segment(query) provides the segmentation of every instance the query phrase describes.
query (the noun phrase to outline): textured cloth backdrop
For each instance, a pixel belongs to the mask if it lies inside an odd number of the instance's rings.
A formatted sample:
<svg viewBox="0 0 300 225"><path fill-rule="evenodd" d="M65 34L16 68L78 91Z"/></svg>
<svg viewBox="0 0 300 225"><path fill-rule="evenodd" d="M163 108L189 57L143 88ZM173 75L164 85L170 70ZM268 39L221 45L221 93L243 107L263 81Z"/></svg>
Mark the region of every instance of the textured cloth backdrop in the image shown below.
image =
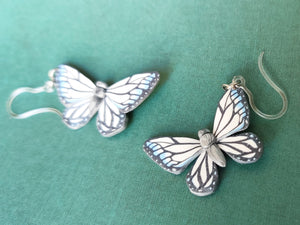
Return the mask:
<svg viewBox="0 0 300 225"><path fill-rule="evenodd" d="M231 0L225 1L183 0L123 0L78 0L74 1L46 0L28 0L24 1L2 1L0 17L1 31L0 65L1 69L0 110L0 224L129 224L244 224L299 224L299 121L300 49L299 41L300 29L300 0ZM249 130L257 134L264 143L265 154L257 163L250 165L240 165L228 159L226 168L220 169L221 183L215 194L201 198L190 194L185 182L186 172L177 176L165 172L149 159L142 149L143 142L150 137L167 135L197 137L197 130L211 127L218 101L223 93L221 85L230 82L233 75L243 75L254 94L257 105L266 112L273 113L281 109L280 97L266 83L260 75L257 64L257 57L263 49L265 53L264 64L274 80L287 92L290 104L287 114L280 119L271 122L261 118L252 112ZM47 71L62 63L73 65L93 79L111 83L135 73L157 70L161 75L159 86L149 98L131 114L128 129L112 138L103 138L97 131L94 119L82 129L75 131L68 129L55 114L43 114L24 120L11 120L5 110L5 103L13 89L23 86L40 86L48 79ZM14 108L18 112L38 107L51 106L62 108L55 93L36 95L25 94L16 100Z"/></svg>

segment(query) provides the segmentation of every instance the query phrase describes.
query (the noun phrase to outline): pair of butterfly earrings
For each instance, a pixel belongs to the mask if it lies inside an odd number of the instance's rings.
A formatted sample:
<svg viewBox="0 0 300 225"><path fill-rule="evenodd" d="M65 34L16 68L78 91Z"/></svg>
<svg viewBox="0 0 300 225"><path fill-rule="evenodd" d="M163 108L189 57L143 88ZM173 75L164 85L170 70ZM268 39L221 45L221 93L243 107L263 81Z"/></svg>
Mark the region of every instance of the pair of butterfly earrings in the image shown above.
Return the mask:
<svg viewBox="0 0 300 225"><path fill-rule="evenodd" d="M256 162L262 156L263 148L262 143L256 135L250 132L238 133L249 127L249 108L245 94L247 94L252 108L257 114L266 119L277 119L284 115L287 109L287 98L284 92L269 78L262 65L263 52L258 59L258 65L261 73L266 80L280 95L283 101L283 106L279 114L271 115L263 113L254 105L252 93L245 85L245 79L241 76L235 76L231 84L223 84L225 93L219 102L215 116L212 133L207 129L200 130L198 134L199 140L185 137L161 137L147 140L143 147L148 156L161 167L172 174L180 174L190 163L196 159L195 164L187 175L186 180L189 189L194 195L203 196L211 194L216 190L218 183L218 177L217 166L226 167L224 152L235 161L244 164ZM97 128L101 135L108 137L118 134L126 128L127 119L126 114L140 105L151 93L159 81L159 74L155 72L136 74L126 78L110 86L100 81L95 84L77 70L67 65L60 65L56 69L48 71L50 79L44 86L36 88L23 87L16 90L11 94L7 104L8 113L14 118L23 119L41 113L50 112L58 114L69 128L78 129L85 126L98 110L97 121ZM25 92L35 93L46 92L53 92L55 88L61 102L66 108L63 113L54 108L42 108L31 110L21 114L14 113L11 108L13 100L19 95Z"/></svg>

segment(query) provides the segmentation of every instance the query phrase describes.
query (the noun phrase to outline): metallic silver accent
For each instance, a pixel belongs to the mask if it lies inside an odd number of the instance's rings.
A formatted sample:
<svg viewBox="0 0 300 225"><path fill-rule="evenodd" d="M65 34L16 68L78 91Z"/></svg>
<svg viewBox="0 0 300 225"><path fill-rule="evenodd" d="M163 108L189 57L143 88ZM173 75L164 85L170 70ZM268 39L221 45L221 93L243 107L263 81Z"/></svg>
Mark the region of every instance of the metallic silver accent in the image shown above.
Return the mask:
<svg viewBox="0 0 300 225"><path fill-rule="evenodd" d="M209 148L213 143L214 145L214 143L216 139L212 133L207 133L203 134L200 138L200 144L202 148Z"/></svg>
<svg viewBox="0 0 300 225"><path fill-rule="evenodd" d="M96 84L95 95L99 98L103 99L105 96L105 92L107 88L108 87L106 83L99 81L97 81Z"/></svg>
<svg viewBox="0 0 300 225"><path fill-rule="evenodd" d="M222 152L219 147L215 144L216 142L216 137L207 129L202 130L198 131L198 134L201 147L205 150L212 161L221 167L225 167L226 165L226 160L223 153Z"/></svg>
<svg viewBox="0 0 300 225"><path fill-rule="evenodd" d="M200 140L202 136L207 133L209 133L211 132L207 129L203 129L198 131L198 136Z"/></svg>
<svg viewBox="0 0 300 225"><path fill-rule="evenodd" d="M220 149L217 144L212 144L214 145L211 145L207 151L208 155L212 161L218 165L218 166L222 167L226 167L226 160L224 155Z"/></svg>

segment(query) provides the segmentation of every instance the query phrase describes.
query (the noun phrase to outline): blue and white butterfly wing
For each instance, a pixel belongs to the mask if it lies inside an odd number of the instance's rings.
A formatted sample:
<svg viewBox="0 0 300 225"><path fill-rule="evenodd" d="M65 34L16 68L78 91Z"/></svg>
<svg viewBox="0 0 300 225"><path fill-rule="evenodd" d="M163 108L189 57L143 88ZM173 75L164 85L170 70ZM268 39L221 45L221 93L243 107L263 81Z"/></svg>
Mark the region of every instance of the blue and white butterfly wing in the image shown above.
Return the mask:
<svg viewBox="0 0 300 225"><path fill-rule="evenodd" d="M66 108L63 113L63 120L67 126L73 129L78 129L85 125L93 116L97 111L98 106L100 102L94 95L95 90L96 86L86 77L77 70L69 66L65 65L60 65L55 71L53 79L59 98L61 102Z"/></svg>
<svg viewBox="0 0 300 225"><path fill-rule="evenodd" d="M197 159L191 171L187 174L186 181L190 191L194 194L198 196L204 196L212 194L216 189L218 184L218 173L216 164L211 160L206 151L203 151Z"/></svg>
<svg viewBox="0 0 300 225"><path fill-rule="evenodd" d="M117 105L121 112L127 113L133 110L141 104L149 95L157 84L159 80L159 74L156 72L147 73L137 74L126 78L118 82L107 88L106 93L106 98L108 98Z"/></svg>
<svg viewBox="0 0 300 225"><path fill-rule="evenodd" d="M199 155L201 151L201 147L199 141L191 138L181 137L162 137L158 138L150 139L145 142L143 147L148 156L156 163L165 170L171 173L175 174L179 174Z"/></svg>
<svg viewBox="0 0 300 225"><path fill-rule="evenodd" d="M98 130L102 135L106 137L110 137L119 133L125 129L126 128L127 120L125 113L121 112L121 110L108 98L104 98L99 107L97 119L97 126Z"/></svg>
<svg viewBox="0 0 300 225"><path fill-rule="evenodd" d="M74 103L65 109L63 113L63 120L66 125L72 129L78 129L86 125L95 114L99 105L99 102L95 101L91 101L90 99L84 99L82 100Z"/></svg>
<svg viewBox="0 0 300 225"><path fill-rule="evenodd" d="M105 93L105 97L101 103L99 107L98 115L97 120L97 127L100 133L104 136L109 137L121 132L126 128L126 113L133 110L145 100L153 90L159 80L159 75L156 71L151 73L136 74L126 78L112 85L106 89Z"/></svg>
<svg viewBox="0 0 300 225"><path fill-rule="evenodd" d="M58 95L60 100L63 105L67 107L71 105L75 102L82 101L80 100L91 98L94 96L94 92L96 87L94 83L82 74L77 70L69 66L65 65L59 65L55 71L54 76L54 84L57 90Z"/></svg>
<svg viewBox="0 0 300 225"><path fill-rule="evenodd" d="M240 163L244 164L253 163L257 161L261 156L263 152L263 146L261 142L258 137L254 134L249 132L245 133L243 133L233 136L224 138L217 143L220 148L226 153L234 160Z"/></svg>
<svg viewBox="0 0 300 225"><path fill-rule="evenodd" d="M215 116L214 122L213 133L217 139L220 140L233 134L241 131L246 129L249 125L249 107L243 90L240 88L235 89L229 88L225 93L219 102Z"/></svg>

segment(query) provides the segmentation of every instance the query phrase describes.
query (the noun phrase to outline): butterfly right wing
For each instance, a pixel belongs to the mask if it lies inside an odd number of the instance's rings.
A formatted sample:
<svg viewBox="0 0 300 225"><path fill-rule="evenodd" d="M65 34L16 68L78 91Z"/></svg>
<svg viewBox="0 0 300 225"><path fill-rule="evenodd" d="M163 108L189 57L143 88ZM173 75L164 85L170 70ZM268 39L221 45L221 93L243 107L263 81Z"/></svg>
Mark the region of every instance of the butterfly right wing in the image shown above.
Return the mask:
<svg viewBox="0 0 300 225"><path fill-rule="evenodd" d="M218 183L218 175L217 168L216 164L212 161L208 155L207 151L203 151L200 155L196 161L191 171L187 174L186 181L190 191L194 194L198 196L204 196L209 195L213 193L217 187Z"/></svg>
<svg viewBox="0 0 300 225"><path fill-rule="evenodd" d="M245 164L252 163L256 162L262 155L263 151L263 146L261 142L258 137L254 134L249 132L245 133L243 133L225 138L219 141L218 146L225 152L234 160L239 163Z"/></svg>
<svg viewBox="0 0 300 225"><path fill-rule="evenodd" d="M136 74L129 77L123 79L107 88L106 93L106 98L108 98L117 105L121 112L127 113L133 110L139 106L151 93L157 84L159 80L160 75L156 72L150 72L146 73Z"/></svg>
<svg viewBox="0 0 300 225"><path fill-rule="evenodd" d="M103 136L108 137L112 136L119 133L125 129L127 120L125 114L134 109L142 103L149 95L153 90L159 80L159 75L156 71L151 73L136 74L126 78L112 85L106 89L105 93L105 97L101 103L99 109L97 120L97 127L99 131Z"/></svg>
<svg viewBox="0 0 300 225"><path fill-rule="evenodd" d="M60 65L55 71L53 79L59 98L61 102L66 108L63 113L63 120L67 126L73 129L78 129L85 125L93 116L96 112L100 102L94 95L95 90L96 86L86 77L78 71L70 66L64 65Z"/></svg>
<svg viewBox="0 0 300 225"><path fill-rule="evenodd" d="M97 127L99 132L105 137L110 137L119 133L125 129L126 127L127 119L125 113L121 112L117 105L108 98L104 98L99 107L97 119Z"/></svg>
<svg viewBox="0 0 300 225"><path fill-rule="evenodd" d="M201 153L201 148L199 140L191 139L193 138L177 137L161 137L159 138L150 139L145 142L143 147L148 156L161 167L165 170L174 174L179 174Z"/></svg>
<svg viewBox="0 0 300 225"><path fill-rule="evenodd" d="M240 88L235 89L229 88L225 93L219 102L214 121L213 133L218 140L226 137L238 132L246 129L249 125L249 109L247 101L243 90Z"/></svg>

